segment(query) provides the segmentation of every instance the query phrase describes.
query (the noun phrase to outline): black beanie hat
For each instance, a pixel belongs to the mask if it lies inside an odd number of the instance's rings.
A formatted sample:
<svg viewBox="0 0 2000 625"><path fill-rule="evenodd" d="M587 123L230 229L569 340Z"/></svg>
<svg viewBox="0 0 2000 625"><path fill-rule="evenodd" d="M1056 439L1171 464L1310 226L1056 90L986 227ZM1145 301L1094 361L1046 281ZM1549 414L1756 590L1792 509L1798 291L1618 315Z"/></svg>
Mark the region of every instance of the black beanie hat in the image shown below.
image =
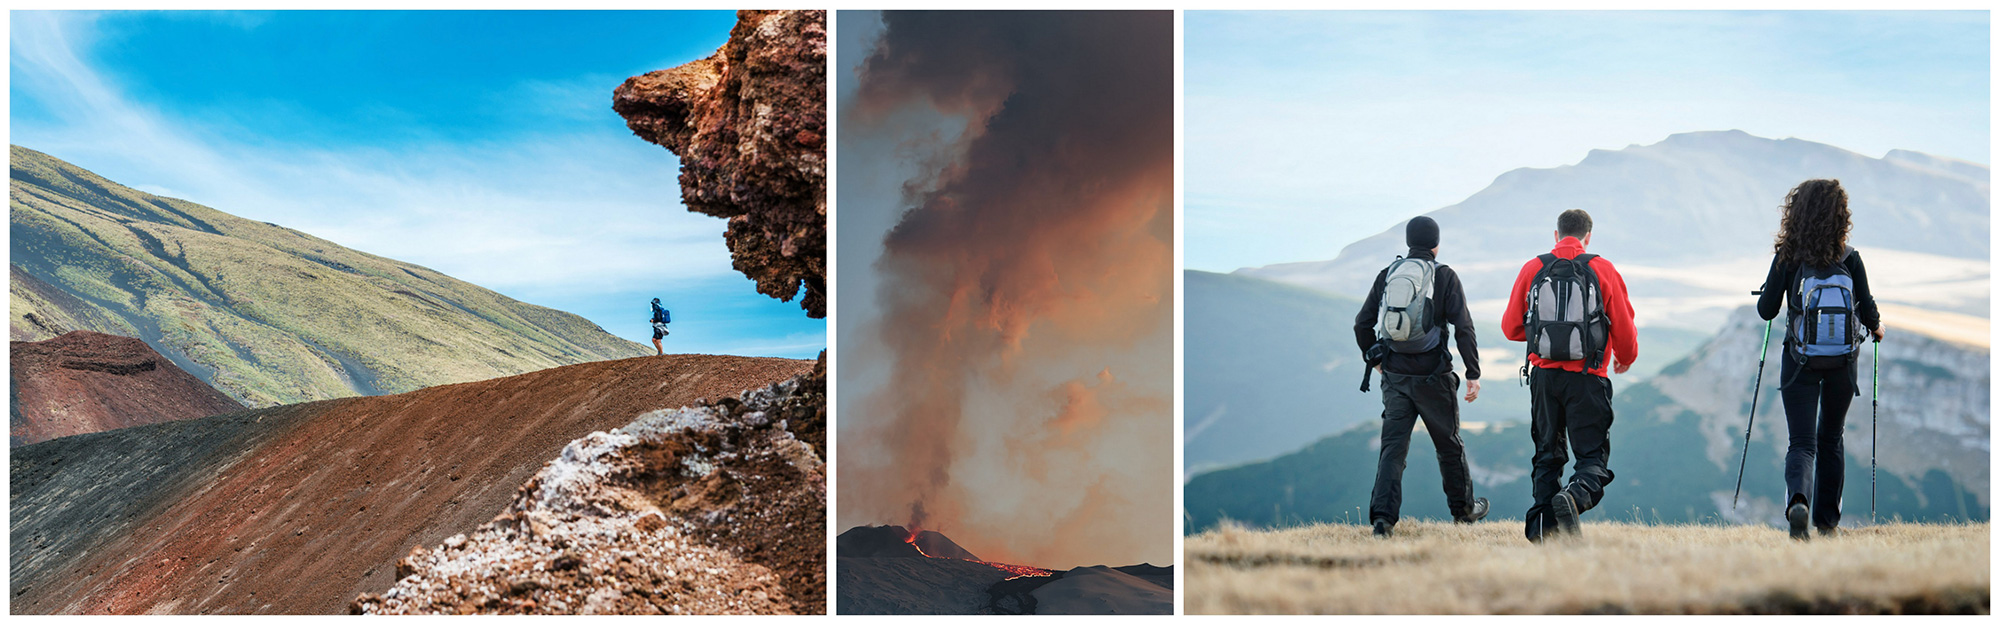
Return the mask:
<svg viewBox="0 0 2000 625"><path fill-rule="evenodd" d="M1410 220L1406 228L1406 243L1410 248L1428 250L1438 246L1440 237L1438 225L1434 220L1426 216L1419 216Z"/></svg>

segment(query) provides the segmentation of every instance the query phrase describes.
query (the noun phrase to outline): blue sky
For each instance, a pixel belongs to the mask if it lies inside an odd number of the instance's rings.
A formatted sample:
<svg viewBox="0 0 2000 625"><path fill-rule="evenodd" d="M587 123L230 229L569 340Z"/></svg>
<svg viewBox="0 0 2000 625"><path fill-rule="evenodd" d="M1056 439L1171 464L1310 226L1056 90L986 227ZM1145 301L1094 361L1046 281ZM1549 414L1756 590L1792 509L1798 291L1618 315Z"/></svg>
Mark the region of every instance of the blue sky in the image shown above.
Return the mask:
<svg viewBox="0 0 2000 625"><path fill-rule="evenodd" d="M734 12L15 12L10 13L10 142L49 153L134 188L194 201L235 215L292 227L361 251L420 264L527 302L581 314L621 337L647 343L648 299L659 296L675 313L668 351L812 357L825 346L825 322L806 318L797 305L766 298L730 266L722 220L688 212L679 204L678 163L670 152L632 136L610 106L612 89L630 76L706 57L727 40Z"/></svg>
<svg viewBox="0 0 2000 625"><path fill-rule="evenodd" d="M1412 215L1457 203L1511 169L1575 163L1590 151L1654 143L1677 132L1737 129L1768 138L1798 137L1878 157L1895 148L1990 164L1990 49L1986 12L1324 12L1302 13L1189 11L1185 17L1185 265L1207 271L1332 258L1346 244L1381 231Z"/></svg>

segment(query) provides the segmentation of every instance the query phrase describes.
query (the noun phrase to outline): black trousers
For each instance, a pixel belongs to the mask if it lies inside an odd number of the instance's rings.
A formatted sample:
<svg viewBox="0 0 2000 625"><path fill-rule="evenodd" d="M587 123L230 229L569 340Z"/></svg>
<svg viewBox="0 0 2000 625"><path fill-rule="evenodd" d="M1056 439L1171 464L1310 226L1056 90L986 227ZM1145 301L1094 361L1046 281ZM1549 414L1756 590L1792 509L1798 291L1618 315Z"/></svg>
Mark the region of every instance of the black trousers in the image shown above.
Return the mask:
<svg viewBox="0 0 2000 625"><path fill-rule="evenodd" d="M1530 377L1532 432L1535 448L1531 477L1533 504L1526 516L1530 538L1539 536L1541 528L1554 526L1554 517L1550 503L1556 492L1566 490L1573 496L1580 512L1594 508L1603 497L1604 489L1615 477L1608 467L1610 448L1608 431L1613 421L1611 382L1605 377L1556 369L1535 368ZM1572 449L1576 460L1571 477L1566 485L1560 481Z"/></svg>
<svg viewBox="0 0 2000 625"><path fill-rule="evenodd" d="M1464 445L1459 435L1458 373L1447 371L1435 375L1419 376L1385 373L1381 387L1383 402L1381 446L1376 477L1370 504L1370 521L1383 520L1393 524L1397 522L1402 501L1402 480L1414 425L1420 417L1436 448L1443 486L1450 512L1456 517L1470 513L1473 500L1473 492Z"/></svg>
<svg viewBox="0 0 2000 625"><path fill-rule="evenodd" d="M1844 487L1844 451L1843 438L1846 414L1855 396L1855 363L1839 369L1821 371L1804 368L1789 357L1784 357L1781 366L1781 394L1787 419L1788 443L1785 464L1787 506L1796 501L1804 501L1810 506L1813 525L1817 527L1837 527L1841 516L1840 504Z"/></svg>

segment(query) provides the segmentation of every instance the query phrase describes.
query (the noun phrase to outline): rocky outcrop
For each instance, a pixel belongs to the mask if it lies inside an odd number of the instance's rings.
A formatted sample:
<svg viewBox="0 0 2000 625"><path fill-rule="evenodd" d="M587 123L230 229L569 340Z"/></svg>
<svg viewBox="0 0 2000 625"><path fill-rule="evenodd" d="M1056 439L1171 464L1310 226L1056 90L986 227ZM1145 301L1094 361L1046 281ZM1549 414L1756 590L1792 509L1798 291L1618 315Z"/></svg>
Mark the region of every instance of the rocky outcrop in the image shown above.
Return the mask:
<svg viewBox="0 0 2000 625"><path fill-rule="evenodd" d="M1883 443L1876 459L1883 474L1897 474L1913 483L1932 471L1941 471L1976 496L1980 505L1990 506L1990 419L1991 379L1988 348L1932 338L1893 323L1881 348L1879 432L1870 432L1874 345L1864 345L1858 360L1860 391L1847 412L1845 454L1866 460L1876 439ZM1736 310L1719 334L1680 364L1668 368L1648 383L1673 402L1656 409L1656 416L1669 420L1686 411L1697 416L1708 462L1733 473L1743 448L1744 430L1766 324L1748 307ZM1784 322L1781 314L1770 337L1753 435L1753 457L1783 458L1788 440L1782 400L1778 393ZM1847 492L1865 492L1866 484L1850 473Z"/></svg>
<svg viewBox="0 0 2000 625"><path fill-rule="evenodd" d="M725 236L737 269L756 282L760 292L787 302L796 296L811 318L824 318L826 310L826 11L747 11L742 11L727 43L710 58L628 79L614 91L613 106L635 134L680 156L682 201L690 210L730 220Z"/></svg>
<svg viewBox="0 0 2000 625"><path fill-rule="evenodd" d="M239 403L182 370L138 339L75 330L45 341L12 343L10 354L12 389L10 443L15 447L60 437L168 421L204 417L245 408Z"/></svg>
<svg viewBox="0 0 2000 625"><path fill-rule="evenodd" d="M356 614L489 613L518 614L816 614L825 612L825 466L818 451L792 433L793 426L824 418L825 392L823 369L815 376L801 376L714 403L650 413L626 426L576 439L519 490L508 510L469 534L454 535L435 548L418 548L397 564L398 581L380 595L364 594L351 605Z"/></svg>
<svg viewBox="0 0 2000 625"><path fill-rule="evenodd" d="M346 612L357 594L383 591L398 580L395 563L415 547L439 544L511 510L518 490L577 438L627 425L651 411L726 398L812 372L812 361L703 355L667 355L579 364L479 382L433 387L404 394L296 404L68 437L15 448L10 455L10 609L15 613L329 614ZM733 512L747 533L773 527L747 513ZM812 522L815 548L824 544L823 515ZM768 497L739 505L773 504Z"/></svg>

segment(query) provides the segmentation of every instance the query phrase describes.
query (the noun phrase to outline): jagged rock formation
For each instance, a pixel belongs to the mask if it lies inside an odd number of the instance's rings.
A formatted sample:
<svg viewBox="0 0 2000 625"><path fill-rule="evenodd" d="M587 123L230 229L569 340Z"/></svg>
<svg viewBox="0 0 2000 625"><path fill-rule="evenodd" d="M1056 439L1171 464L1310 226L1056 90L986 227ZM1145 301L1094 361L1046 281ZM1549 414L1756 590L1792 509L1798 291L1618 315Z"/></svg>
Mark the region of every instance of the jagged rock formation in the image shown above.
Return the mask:
<svg viewBox="0 0 2000 625"><path fill-rule="evenodd" d="M614 90L613 106L635 134L680 156L682 201L690 210L730 220L725 237L737 270L757 282L759 292L788 302L795 296L811 318L824 318L826 301L826 11L744 11L726 44L709 58L631 78Z"/></svg>
<svg viewBox="0 0 2000 625"><path fill-rule="evenodd" d="M653 412L621 428L576 439L519 491L508 510L468 535L453 536L434 549L418 548L396 565L400 580L380 595L364 594L351 605L356 614L481 613L584 614L824 614L825 465L814 447L794 436L791 426L824 418L825 392L823 368L816 377L801 376L709 405Z"/></svg>
<svg viewBox="0 0 2000 625"><path fill-rule="evenodd" d="M428 388L404 394L296 404L55 439L12 449L10 456L10 609L15 613L323 613L346 613L356 595L385 589L397 579L395 562L415 547L435 545L508 512L518 490L575 439L628 424L652 411L735 395L813 371L812 361L701 355L668 355L578 364L498 379ZM778 531L741 511L742 532ZM810 522L815 547L823 554L823 511ZM784 579L782 565L765 565ZM767 497L743 505L778 503ZM799 410L805 421L819 412Z"/></svg>
<svg viewBox="0 0 2000 625"><path fill-rule="evenodd" d="M397 393L435 385L495 378L567 364L650 354L576 315L524 303L425 268L352 250L294 230L233 216L202 205L137 191L40 152L13 145L10 156L10 335L19 340L40 340L75 329L140 338L184 370L247 406L260 407L349 396Z"/></svg>
<svg viewBox="0 0 2000 625"><path fill-rule="evenodd" d="M1982 518L1978 508L1990 507L1991 401L1990 349L1985 345L1971 345L1929 337L1911 329L1911 320L1885 316L1890 337L1881 344L1881 389L1879 431L1870 433L1872 345L1864 345L1858 360L1860 391L1848 410L1845 453L1865 465L1875 438L1882 444L1876 458L1884 479L1918 485L1935 470L1974 495L1970 508L1956 518ZM1744 431L1765 323L1748 307L1734 313L1716 338L1648 383L1666 399L1651 415L1671 422L1686 415L1699 430L1703 446L1686 452L1698 453L1718 469L1733 473L1743 448ZM1771 335L1762 392L1758 394L1757 422L1750 441L1752 470L1759 471L1759 459L1783 459L1788 437L1778 383L1785 318L1781 313ZM1717 505L1717 513L1736 520L1759 520L1778 514L1782 493L1746 492L1744 505L1754 510L1732 513L1726 491ZM1847 473L1848 514L1866 514L1867 473Z"/></svg>
<svg viewBox="0 0 2000 625"><path fill-rule="evenodd" d="M10 356L11 393L10 412L10 444L15 447L60 437L175 420L204 417L243 409L242 405L175 366L140 340L76 330L42 342L12 341Z"/></svg>

